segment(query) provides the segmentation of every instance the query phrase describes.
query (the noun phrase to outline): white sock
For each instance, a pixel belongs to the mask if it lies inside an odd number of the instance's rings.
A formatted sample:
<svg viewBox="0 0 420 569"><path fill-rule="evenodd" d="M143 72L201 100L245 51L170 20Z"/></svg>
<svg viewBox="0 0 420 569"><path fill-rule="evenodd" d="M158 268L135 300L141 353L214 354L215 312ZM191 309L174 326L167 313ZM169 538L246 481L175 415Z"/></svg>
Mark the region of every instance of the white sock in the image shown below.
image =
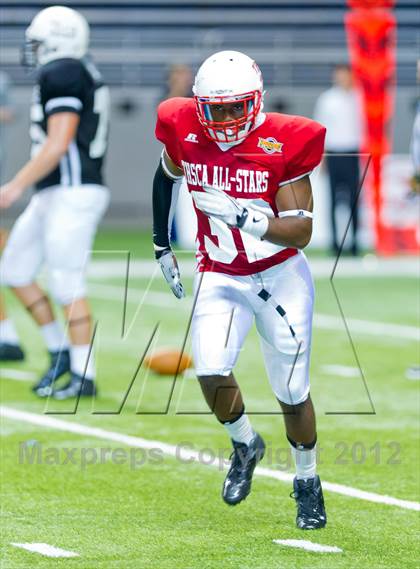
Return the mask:
<svg viewBox="0 0 420 569"><path fill-rule="evenodd" d="M92 380L95 378L95 365L93 347L91 351L91 347L88 343L87 345L71 345L70 349L71 365L71 371L84 378Z"/></svg>
<svg viewBox="0 0 420 569"><path fill-rule="evenodd" d="M235 421L231 423L227 422L224 423L224 426L228 432L231 439L237 442L242 443L249 444L255 434L249 419L245 412L240 418Z"/></svg>
<svg viewBox="0 0 420 569"><path fill-rule="evenodd" d="M311 449L296 448L291 444L291 449L293 457L295 462L296 468L296 475L297 479L307 479L315 477L316 473L316 445Z"/></svg>
<svg viewBox="0 0 420 569"><path fill-rule="evenodd" d="M54 321L40 327L43 338L48 350L51 352L57 352L63 349L68 349L68 342L65 334L63 329L61 325L58 321Z"/></svg>
<svg viewBox="0 0 420 569"><path fill-rule="evenodd" d="M7 344L14 345L19 345L19 338L15 327L13 322L9 319L5 319L0 321L0 341Z"/></svg>

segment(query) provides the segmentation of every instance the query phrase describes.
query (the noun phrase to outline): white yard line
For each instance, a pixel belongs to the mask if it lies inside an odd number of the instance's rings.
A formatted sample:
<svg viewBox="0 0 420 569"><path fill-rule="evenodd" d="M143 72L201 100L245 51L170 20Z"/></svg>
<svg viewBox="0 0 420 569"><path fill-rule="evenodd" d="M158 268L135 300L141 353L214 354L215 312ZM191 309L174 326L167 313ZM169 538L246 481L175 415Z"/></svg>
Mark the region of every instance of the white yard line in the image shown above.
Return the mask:
<svg viewBox="0 0 420 569"><path fill-rule="evenodd" d="M420 341L420 328L414 326L410 326L350 318L346 318L346 322L349 329L352 334L373 335L377 337L386 336L397 339ZM130 288L127 298L127 302L139 304L143 303L147 305L175 308L180 308L191 311L192 301L185 301L175 304L175 300L170 292L148 292L146 295L146 289L138 289ZM122 304L124 300L125 288L113 285L96 284L89 286L89 296L93 298L99 298L109 300L119 300ZM315 328L341 331L345 332L345 326L342 318L324 314L315 313L314 318L314 324Z"/></svg>
<svg viewBox="0 0 420 569"><path fill-rule="evenodd" d="M330 364L332 365L325 365L321 366L321 371L330 375L346 377L360 377L361 372L359 368L355 367L340 365Z"/></svg>
<svg viewBox="0 0 420 569"><path fill-rule="evenodd" d="M273 543L277 544L291 547L304 549L308 551L323 553L341 553L343 550L335 546L328 546L311 542L307 540L285 539L278 539L273 541Z"/></svg>
<svg viewBox="0 0 420 569"><path fill-rule="evenodd" d="M365 277L420 277L420 267L416 256L391 259L382 259L369 254L364 257L356 259L342 258L337 265L336 278L344 277L348 278ZM120 260L100 260L100 256L97 252L89 266L89 276L96 278L125 277L127 266L126 260L127 253L122 251ZM156 272L157 264L154 260L135 259L130 262L130 277L150 277ZM309 264L314 278L329 278L335 265L335 258L309 259ZM177 253L182 275L186 277L192 277L195 273L195 263L191 256L186 257L181 253Z"/></svg>
<svg viewBox="0 0 420 569"><path fill-rule="evenodd" d="M19 370L8 368L3 368L0 373L0 378L10 379L18 381L22 381L26 382L35 380L38 377L36 373L31 371Z"/></svg>
<svg viewBox="0 0 420 569"><path fill-rule="evenodd" d="M62 557L68 558L73 557L79 557L79 554L75 552L69 551L44 543L11 543L12 546L24 549L31 552L38 553L45 556L57 558Z"/></svg>
<svg viewBox="0 0 420 569"><path fill-rule="evenodd" d="M174 308L174 298L172 293L168 294L169 293L147 291L144 289L137 289L130 286L127 297L127 302L139 304L143 304L157 306L164 306ZM117 300L124 303L125 289L121 286L102 284L95 284L93 285L89 285L89 296L95 298L99 298L107 300ZM189 310L191 309L191 303L187 302L183 302L180 306Z"/></svg>
<svg viewBox="0 0 420 569"><path fill-rule="evenodd" d="M222 470L228 463L215 458L211 455L188 448L176 446L159 441L146 439L67 421L49 416L32 413L0 405L0 416L11 419L62 431L69 432L124 444L132 447L150 449L159 449L163 454L188 462L196 462L208 466L212 466ZM371 502L393 506L409 510L420 511L420 503L396 498L390 496L378 494L343 485L323 481L323 488L328 491L347 496ZM278 480L284 482L290 482L294 479L292 474L261 467L257 467L255 471L257 475Z"/></svg>
<svg viewBox="0 0 420 569"><path fill-rule="evenodd" d="M380 337L384 335L397 339L420 341L420 328L414 326L410 326L363 320L351 318L346 318L346 322L349 329L352 334L365 334ZM345 327L342 318L323 314L315 313L314 318L314 326L319 328L344 331Z"/></svg>

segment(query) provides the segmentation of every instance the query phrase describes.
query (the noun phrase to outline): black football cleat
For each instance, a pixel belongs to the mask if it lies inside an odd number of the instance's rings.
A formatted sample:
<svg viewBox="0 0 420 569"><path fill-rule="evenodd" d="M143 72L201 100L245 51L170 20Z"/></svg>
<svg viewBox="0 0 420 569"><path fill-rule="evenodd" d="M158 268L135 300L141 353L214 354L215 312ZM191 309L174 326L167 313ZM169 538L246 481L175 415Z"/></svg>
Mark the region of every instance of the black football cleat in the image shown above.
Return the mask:
<svg viewBox="0 0 420 569"><path fill-rule="evenodd" d="M25 355L23 351L19 345L10 344L2 342L0 342L0 361L8 362L9 361L24 361Z"/></svg>
<svg viewBox="0 0 420 569"><path fill-rule="evenodd" d="M71 398L82 397L92 397L98 394L97 392L94 380L84 378L78 374L72 373L69 382L63 387L57 390L54 390L52 394L53 397L58 400L63 400Z"/></svg>
<svg viewBox="0 0 420 569"><path fill-rule="evenodd" d="M248 446L246 444L233 441L234 451L231 456L231 465L225 480L222 493L223 500L229 505L234 506L246 498L250 492L253 474L256 464L263 458L265 451L265 443L257 432Z"/></svg>
<svg viewBox="0 0 420 569"><path fill-rule="evenodd" d="M70 355L69 350L64 350L59 352L50 352L50 366L43 376L41 378L37 384L32 387L32 391L40 397L47 397L51 395L53 391L53 384L62 376L70 371Z"/></svg>
<svg viewBox="0 0 420 569"><path fill-rule="evenodd" d="M325 527L327 520L322 489L320 479L317 474L314 478L310 478L306 480L294 478L293 485L294 490L291 496L296 500L297 510L296 524L298 528L306 530L319 529Z"/></svg>

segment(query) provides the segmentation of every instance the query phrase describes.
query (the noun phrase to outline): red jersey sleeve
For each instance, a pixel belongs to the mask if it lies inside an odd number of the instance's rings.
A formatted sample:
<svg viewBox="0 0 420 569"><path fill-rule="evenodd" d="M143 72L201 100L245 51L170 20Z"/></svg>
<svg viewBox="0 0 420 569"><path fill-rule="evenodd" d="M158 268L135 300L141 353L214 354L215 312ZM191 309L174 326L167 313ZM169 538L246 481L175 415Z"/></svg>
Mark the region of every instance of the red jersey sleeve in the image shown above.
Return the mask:
<svg viewBox="0 0 420 569"><path fill-rule="evenodd" d="M324 144L326 132L326 128L313 120L302 117L295 117L290 126L289 139L288 146L285 150L285 159L284 168L279 180L280 185L285 184L309 173L320 163L324 152Z"/></svg>
<svg viewBox="0 0 420 569"><path fill-rule="evenodd" d="M157 113L157 119L155 131L156 138L164 144L167 152L171 159L178 167L182 168L181 157L181 153L179 143L179 138L177 134L176 122L177 118L177 112L183 99L179 98L172 98L164 101L158 106Z"/></svg>

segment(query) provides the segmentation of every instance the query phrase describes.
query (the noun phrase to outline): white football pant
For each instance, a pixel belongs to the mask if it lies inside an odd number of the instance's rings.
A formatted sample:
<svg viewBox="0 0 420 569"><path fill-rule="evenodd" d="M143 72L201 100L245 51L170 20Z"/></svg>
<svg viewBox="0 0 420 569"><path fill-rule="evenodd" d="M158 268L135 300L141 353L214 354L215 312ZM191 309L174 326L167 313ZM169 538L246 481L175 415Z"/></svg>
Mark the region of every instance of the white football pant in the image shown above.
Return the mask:
<svg viewBox="0 0 420 569"><path fill-rule="evenodd" d="M48 271L49 289L55 300L62 305L67 305L77 298L82 298L86 295L85 272L91 253L92 246L97 227L109 203L109 189L96 185L85 185L78 187L57 187L40 191L34 195L26 208L16 221L10 234L0 264L0 280L2 285L14 287L26 286L34 281L44 261Z"/></svg>
<svg viewBox="0 0 420 569"><path fill-rule="evenodd" d="M306 258L302 252L279 265L251 276L234 276L212 272L198 273L195 278L195 292L198 296L192 322L192 339L195 368L198 376L220 375L228 376L234 367L245 339L254 319L259 333L266 370L275 396L281 401L290 405L296 405L306 400L309 392L309 371L314 292L312 278Z"/></svg>

